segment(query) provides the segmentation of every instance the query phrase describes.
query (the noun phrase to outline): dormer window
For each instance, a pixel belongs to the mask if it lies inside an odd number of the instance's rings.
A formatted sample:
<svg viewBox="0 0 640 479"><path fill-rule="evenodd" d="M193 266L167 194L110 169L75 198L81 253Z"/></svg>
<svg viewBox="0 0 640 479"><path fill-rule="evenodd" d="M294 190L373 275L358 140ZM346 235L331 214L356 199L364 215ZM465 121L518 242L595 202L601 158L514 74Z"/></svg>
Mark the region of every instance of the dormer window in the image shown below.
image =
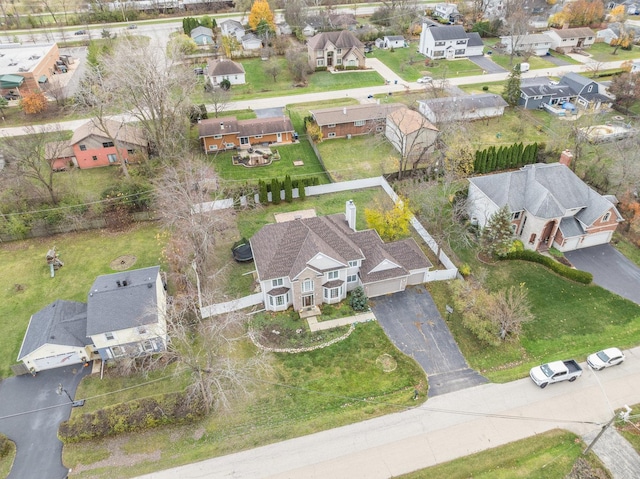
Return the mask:
<svg viewBox="0 0 640 479"><path fill-rule="evenodd" d="M603 216L602 221L605 222L609 221L611 214L612 213L608 212Z"/></svg>
<svg viewBox="0 0 640 479"><path fill-rule="evenodd" d="M355 267L359 266L359 261L357 260L353 261L349 261L348 263L349 267Z"/></svg>

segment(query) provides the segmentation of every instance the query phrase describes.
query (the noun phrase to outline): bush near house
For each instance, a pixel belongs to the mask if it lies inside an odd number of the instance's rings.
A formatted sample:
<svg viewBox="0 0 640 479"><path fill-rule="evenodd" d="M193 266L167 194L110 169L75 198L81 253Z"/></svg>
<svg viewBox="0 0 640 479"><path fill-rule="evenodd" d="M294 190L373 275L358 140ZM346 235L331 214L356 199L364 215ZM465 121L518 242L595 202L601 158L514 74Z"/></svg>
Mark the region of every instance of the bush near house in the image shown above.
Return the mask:
<svg viewBox="0 0 640 479"><path fill-rule="evenodd" d="M543 265L560 275L568 279L585 284L590 284L593 280L593 274L584 271L573 269L558 262L551 258L530 250L524 250L522 251L516 251L509 253L500 259L519 259L538 263Z"/></svg>

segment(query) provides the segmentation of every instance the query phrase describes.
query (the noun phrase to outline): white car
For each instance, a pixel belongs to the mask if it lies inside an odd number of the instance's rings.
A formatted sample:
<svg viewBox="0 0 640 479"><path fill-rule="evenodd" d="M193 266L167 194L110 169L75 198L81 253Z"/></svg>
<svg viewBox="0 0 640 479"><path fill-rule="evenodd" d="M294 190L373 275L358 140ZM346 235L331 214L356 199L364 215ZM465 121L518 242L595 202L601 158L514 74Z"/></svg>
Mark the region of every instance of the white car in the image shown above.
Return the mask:
<svg viewBox="0 0 640 479"><path fill-rule="evenodd" d="M427 76L423 76L417 80L417 83L422 83L426 84L427 83L431 83L433 79L432 78L432 77Z"/></svg>
<svg viewBox="0 0 640 479"><path fill-rule="evenodd" d="M608 367L620 364L624 361L625 355L617 348L609 348L595 353L587 357L587 362L592 369L597 370L601 370Z"/></svg>

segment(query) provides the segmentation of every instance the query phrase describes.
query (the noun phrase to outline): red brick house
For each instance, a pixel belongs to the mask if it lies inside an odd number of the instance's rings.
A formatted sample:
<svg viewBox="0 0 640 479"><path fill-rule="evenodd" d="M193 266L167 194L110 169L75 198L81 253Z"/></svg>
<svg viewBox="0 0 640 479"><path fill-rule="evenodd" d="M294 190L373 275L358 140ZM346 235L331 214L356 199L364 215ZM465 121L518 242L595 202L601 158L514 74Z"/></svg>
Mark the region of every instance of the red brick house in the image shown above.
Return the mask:
<svg viewBox="0 0 640 479"><path fill-rule="evenodd" d="M54 143L47 144L47 159L54 157L53 168L61 169L72 164L82 169L120 164L120 158L128 162L135 161L138 156L133 154L140 153L146 158L148 151L148 143L142 130L137 127L111 120L107 120L105 124L108 134L103 131L90 121L80 126L74 133L71 139L66 144Z"/></svg>
<svg viewBox="0 0 640 479"><path fill-rule="evenodd" d="M266 144L288 144L294 142L294 129L289 117L259 118L239 121L234 117L224 117L203 120L198 123L199 137L205 153L213 153L217 151L239 148L246 148Z"/></svg>
<svg viewBox="0 0 640 479"><path fill-rule="evenodd" d="M343 107L329 108L310 111L313 118L316 123L321 129L323 139L342 138L379 132L380 133L385 131L386 120L388 115L392 112L402 107L402 104L395 103L382 105L374 104L367 104Z"/></svg>

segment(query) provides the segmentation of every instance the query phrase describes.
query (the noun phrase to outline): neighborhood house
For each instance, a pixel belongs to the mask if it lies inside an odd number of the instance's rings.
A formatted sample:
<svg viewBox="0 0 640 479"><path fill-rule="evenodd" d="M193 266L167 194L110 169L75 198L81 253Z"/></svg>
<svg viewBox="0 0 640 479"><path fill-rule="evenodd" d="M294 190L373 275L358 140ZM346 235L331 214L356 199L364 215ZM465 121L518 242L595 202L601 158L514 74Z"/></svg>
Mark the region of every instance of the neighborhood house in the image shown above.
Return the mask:
<svg viewBox="0 0 640 479"><path fill-rule="evenodd" d="M551 39L551 48L561 53L570 53L573 49L588 48L595 42L596 35L594 31L589 28L585 27L581 28L551 29L543 33Z"/></svg>
<svg viewBox="0 0 640 479"><path fill-rule="evenodd" d="M293 143L295 133L290 119L286 117L261 118L237 121L235 117L224 117L202 120L198 123L199 138L204 149L205 153L213 153L220 150L226 150L240 148L250 148L257 145L267 145L275 143Z"/></svg>
<svg viewBox="0 0 640 479"><path fill-rule="evenodd" d="M397 109L403 105L396 103L394 104L364 104L352 106L329 108L309 111L316 123L321 129L323 139L342 138L349 138L353 136L384 132L386 120L388 114Z"/></svg>
<svg viewBox="0 0 640 479"><path fill-rule="evenodd" d="M167 340L166 315L166 294L159 266L98 276L90 289L86 303L71 301L57 300L31 316L17 359L32 373L48 369L83 363L93 359L108 360L126 356L137 356L166 350Z"/></svg>
<svg viewBox="0 0 640 479"><path fill-rule="evenodd" d="M565 152L561 163L527 165L518 171L493 174L469 179L469 212L472 223L484 228L489 220L500 208L507 206L511 214L511 224L515 237L522 241L527 250L545 250L553 246L562 252L608 243L622 218L615 206L615 198L600 195L587 185L565 165L571 158L570 152Z"/></svg>
<svg viewBox="0 0 640 479"><path fill-rule="evenodd" d="M499 95L495 94L476 94L471 95L437 98L426 100L418 100L419 109L420 113L433 123L449 122L465 120L472 120L490 118L504 115L504 110L508 105L506 101Z"/></svg>
<svg viewBox="0 0 640 479"><path fill-rule="evenodd" d="M538 56L543 56L547 55L552 45L552 42L550 37L544 34L527 34L529 35L511 36L500 36L500 43L505 51L509 53L515 52L520 53L527 53Z"/></svg>
<svg viewBox="0 0 640 479"><path fill-rule="evenodd" d="M365 68L365 61L364 44L350 31L345 30L343 31L338 31L319 33L308 40L307 45L309 64L311 68L321 68L325 67L330 68L340 66L358 68Z"/></svg>
<svg viewBox="0 0 640 479"><path fill-rule="evenodd" d="M432 59L449 59L460 58L483 55L484 44L478 33L466 33L463 27L458 25L448 26L441 26L430 28L423 23L418 52Z"/></svg>
<svg viewBox="0 0 640 479"><path fill-rule="evenodd" d="M438 129L422 115L418 112L405 107L393 111L387 117L385 132L386 137L403 158L418 158L433 149L438 135Z"/></svg>
<svg viewBox="0 0 640 479"><path fill-rule="evenodd" d="M534 109L545 108L545 105L552 106L562 106L569 103L572 108L576 106L597 110L603 107L610 107L614 100L606 93L606 86L576 73L571 72L566 74L557 82L551 82L548 78L544 77L523 80L520 89L519 105L527 109Z"/></svg>
<svg viewBox="0 0 640 479"><path fill-rule="evenodd" d="M324 303L337 303L345 299L348 292L361 285L369 298L404 290L409 285L424 283L426 274L432 266L418 245L412 238L385 244L375 230L356 231L356 207L350 200L346 204L346 213L319 217L294 219L280 223L266 225L253 236L250 241L254 257L257 275L266 309L270 311L282 311L292 307L295 311L316 307Z"/></svg>
<svg viewBox="0 0 640 479"><path fill-rule="evenodd" d="M225 59L218 60L208 60L207 65L207 75L212 86L218 86L223 80L228 80L231 85L246 84L244 67L239 63Z"/></svg>

